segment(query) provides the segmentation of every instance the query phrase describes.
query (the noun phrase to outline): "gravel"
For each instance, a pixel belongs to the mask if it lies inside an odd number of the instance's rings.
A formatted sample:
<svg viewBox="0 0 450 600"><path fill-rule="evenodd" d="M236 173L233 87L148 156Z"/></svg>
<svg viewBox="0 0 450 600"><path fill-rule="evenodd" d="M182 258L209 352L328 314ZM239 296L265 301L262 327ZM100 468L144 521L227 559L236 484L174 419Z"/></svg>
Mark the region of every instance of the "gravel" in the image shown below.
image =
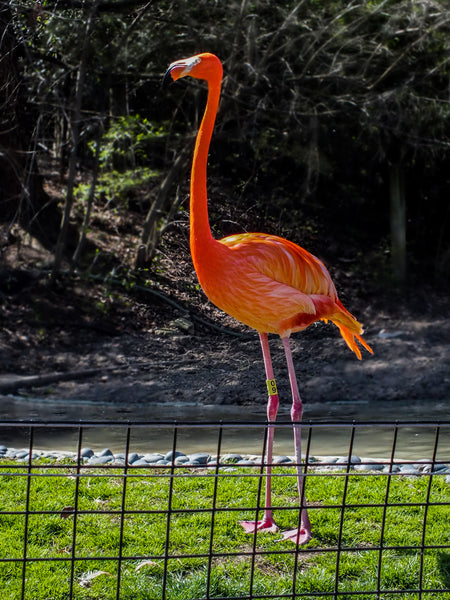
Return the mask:
<svg viewBox="0 0 450 600"><path fill-rule="evenodd" d="M114 453L111 449L107 448L97 452L90 448L82 448L80 452L80 464L91 466L102 466L106 465L123 467L124 465L136 467L165 467L220 468L228 470L237 467L261 467L261 456L232 453L227 453L218 458L206 452L197 452L190 454L185 454L181 451L160 453L156 452L142 454L135 452L129 452L128 457L123 453ZM353 455L349 457L325 456L309 456L308 461L308 469L327 472L347 470L348 471L388 473L410 476L434 473L446 476L445 481L450 484L450 466L441 462L434 464L431 460L423 458L407 460L396 460L391 464L390 459L376 458L366 458ZM31 461L43 459L52 460L59 463L69 460L77 462L77 453L65 451L54 451L33 449ZM29 449L24 448L20 449L0 445L0 462L4 463L11 459L25 463L30 463L30 456ZM294 457L284 456L274 456L273 465L283 466L295 465Z"/></svg>

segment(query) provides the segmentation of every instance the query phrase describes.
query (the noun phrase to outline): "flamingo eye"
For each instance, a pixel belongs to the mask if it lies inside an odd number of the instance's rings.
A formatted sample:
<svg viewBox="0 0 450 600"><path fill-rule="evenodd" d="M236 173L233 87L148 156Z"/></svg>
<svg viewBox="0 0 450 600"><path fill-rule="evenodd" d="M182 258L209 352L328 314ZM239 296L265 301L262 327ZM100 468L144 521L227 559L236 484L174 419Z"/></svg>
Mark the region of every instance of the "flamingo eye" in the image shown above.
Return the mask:
<svg viewBox="0 0 450 600"><path fill-rule="evenodd" d="M201 62L201 58L197 56L193 57L186 60L186 64L185 68L183 72L183 75L187 75L193 68Z"/></svg>

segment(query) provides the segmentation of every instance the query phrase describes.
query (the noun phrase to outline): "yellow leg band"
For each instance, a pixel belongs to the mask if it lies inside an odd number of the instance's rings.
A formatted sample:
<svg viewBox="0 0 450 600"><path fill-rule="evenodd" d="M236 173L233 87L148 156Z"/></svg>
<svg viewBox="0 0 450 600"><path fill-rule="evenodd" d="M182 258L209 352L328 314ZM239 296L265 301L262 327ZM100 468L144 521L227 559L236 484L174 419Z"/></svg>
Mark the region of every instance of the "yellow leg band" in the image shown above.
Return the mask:
<svg viewBox="0 0 450 600"><path fill-rule="evenodd" d="M266 382L268 393L269 396L273 396L278 394L277 389L276 383L275 379L269 379L271 380L266 380Z"/></svg>

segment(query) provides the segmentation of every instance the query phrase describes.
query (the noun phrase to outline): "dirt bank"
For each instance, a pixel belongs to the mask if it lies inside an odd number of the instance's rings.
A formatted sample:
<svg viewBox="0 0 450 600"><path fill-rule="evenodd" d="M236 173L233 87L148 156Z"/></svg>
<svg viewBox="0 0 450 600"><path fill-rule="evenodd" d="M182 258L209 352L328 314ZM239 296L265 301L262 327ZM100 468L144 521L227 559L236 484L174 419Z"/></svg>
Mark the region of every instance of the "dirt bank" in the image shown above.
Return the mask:
<svg viewBox="0 0 450 600"><path fill-rule="evenodd" d="M179 296L170 303L151 293L108 286L90 281L62 279L58 284L51 283L48 276L28 273L28 277L9 288L0 307L2 322L0 341L1 384L4 392L29 393L41 397L123 402L193 402L201 404L238 405L264 404L266 394L262 358L257 335L224 316L201 297L194 304ZM348 306L365 325L365 338L375 351L372 357L365 351L361 362L348 349L333 325L318 324L292 337L294 359L304 402L405 400L450 401L449 322L447 316L447 298L436 298L423 303L417 296L411 304L396 305L391 309L368 302ZM281 343L275 336L271 341L275 371L282 401L288 403L290 395ZM21 377L54 374L41 385L30 385Z"/></svg>

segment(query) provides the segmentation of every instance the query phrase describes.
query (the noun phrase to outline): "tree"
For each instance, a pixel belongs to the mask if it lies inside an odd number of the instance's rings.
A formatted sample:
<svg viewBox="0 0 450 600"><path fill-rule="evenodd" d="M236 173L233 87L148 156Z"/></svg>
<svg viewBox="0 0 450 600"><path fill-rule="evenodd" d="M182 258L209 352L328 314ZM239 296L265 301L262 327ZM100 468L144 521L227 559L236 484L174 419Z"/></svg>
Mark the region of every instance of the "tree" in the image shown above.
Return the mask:
<svg viewBox="0 0 450 600"><path fill-rule="evenodd" d="M264 3L259 3L258 20L253 5L246 4L248 29L240 31L239 54L240 72L231 73L227 91L240 107L252 107L240 113L241 135L253 138L257 161L271 174L276 173L279 181L282 161L290 163L300 176L303 197L327 193L325 182L329 179L334 195L343 195L347 177L357 184L368 172L381 169L390 197L391 254L393 277L403 283L406 276L406 254L407 192L418 202L417 189L408 189L406 183L412 173L420 169L433 170L445 186L442 174L446 169L450 147L450 103L448 97L448 80L450 69L450 8L447 3L416 0L379 0L374 2L293 2L271 11L271 22L263 18ZM435 197L436 213L441 201ZM419 237L424 232L410 231ZM439 229L439 222L431 226Z"/></svg>
<svg viewBox="0 0 450 600"><path fill-rule="evenodd" d="M9 237L13 225L17 223L39 240L46 248L52 249L56 239L60 215L56 205L44 191L36 160L37 137L35 128L40 125L33 120L19 66L27 51L23 44L18 41L14 31L12 14L8 3L0 2L0 105L2 109L0 113L0 168L2 183L0 190L0 220L6 227L5 240Z"/></svg>
<svg viewBox="0 0 450 600"><path fill-rule="evenodd" d="M448 98L450 8L440 0L330 0L291 0L281 3L238 1L221 3L162 0L145 4L136 0L97 0L95 18L89 17L93 5L74 0L48 1L45 14L31 25L21 6L14 16L22 47L20 62L35 123L39 123L37 140L48 146L66 168L69 156L67 223L71 215L70 190L75 169L92 168L92 155L88 149L98 137L99 126L104 129L97 156L105 155L105 143L123 123L146 123L159 132L157 138L130 161L120 139L115 140L124 162L109 164L110 173L99 170L99 185L110 201L116 191L105 191L105 177L128 177L128 170L146 167L154 173L145 179L134 176L136 186L147 186L142 211L147 214L140 242L139 260L151 258L157 234L177 205L174 191L178 182L174 159L190 149L204 101L204 88L195 82L185 84L196 87L195 100L183 104L182 94L160 96L160 78L170 60L209 49L222 57L225 69L221 107L212 148L212 174L219 178L232 169L237 199L244 188L273 214L284 210L293 230L302 218L312 216L345 240L358 229L358 222L365 217L357 243L366 244L367 230L375 229L373 239L379 249L390 220L391 260L396 279L404 279L407 250L411 259L420 255L443 256L447 232L440 214L445 207L446 172L450 141L450 106ZM74 119L72 99L76 97L79 115ZM134 139L127 150L139 146ZM93 185L90 198L97 196Z"/></svg>
<svg viewBox="0 0 450 600"><path fill-rule="evenodd" d="M67 187L67 191L62 219L55 251L55 259L53 269L53 274L57 275L60 271L64 253L67 243L67 238L70 227L70 222L71 214L74 198L74 189L80 137L81 115L82 104L87 67L88 55L88 50L92 33L94 26L94 21L98 8L98 0L95 0L88 16L82 47L76 82L74 106L70 117L71 147Z"/></svg>

